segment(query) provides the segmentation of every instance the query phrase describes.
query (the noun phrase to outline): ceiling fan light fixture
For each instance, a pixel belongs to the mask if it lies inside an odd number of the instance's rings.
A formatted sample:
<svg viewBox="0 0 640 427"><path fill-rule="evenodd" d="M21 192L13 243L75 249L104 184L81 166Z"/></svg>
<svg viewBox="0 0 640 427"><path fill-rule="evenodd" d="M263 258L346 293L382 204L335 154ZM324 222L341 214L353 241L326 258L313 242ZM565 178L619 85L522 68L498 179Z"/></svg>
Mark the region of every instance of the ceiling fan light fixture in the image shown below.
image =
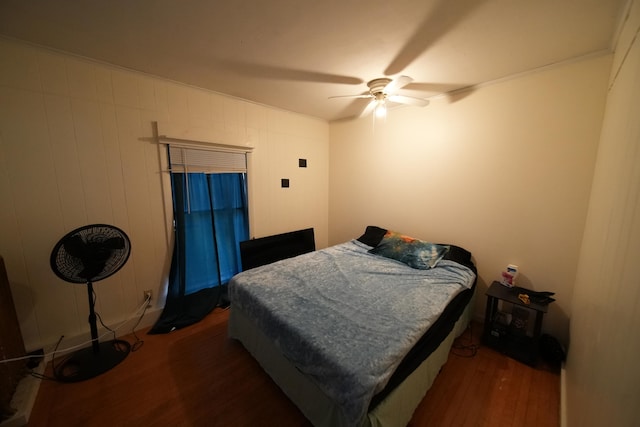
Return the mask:
<svg viewBox="0 0 640 427"><path fill-rule="evenodd" d="M387 109L386 104L384 100L380 101L375 101L377 104L375 108L375 117L381 119L385 118L387 113Z"/></svg>
<svg viewBox="0 0 640 427"><path fill-rule="evenodd" d="M381 119L386 117L387 111L386 101L387 97L385 93L381 91L377 91L379 92L374 93L374 99L375 100L371 101L375 103L374 111L375 109L375 117Z"/></svg>

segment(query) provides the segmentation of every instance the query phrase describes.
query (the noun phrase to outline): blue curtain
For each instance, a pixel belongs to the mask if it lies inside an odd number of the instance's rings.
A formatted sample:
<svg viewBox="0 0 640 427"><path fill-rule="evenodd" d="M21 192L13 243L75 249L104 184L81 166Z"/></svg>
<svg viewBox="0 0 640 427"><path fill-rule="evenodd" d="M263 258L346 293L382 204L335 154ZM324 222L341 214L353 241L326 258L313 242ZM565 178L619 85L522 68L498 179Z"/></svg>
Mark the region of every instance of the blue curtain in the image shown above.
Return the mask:
<svg viewBox="0 0 640 427"><path fill-rule="evenodd" d="M221 303L221 297L229 280L241 270L239 242L249 239L246 173L207 174L199 173L171 173L175 224L175 242L168 288L167 302L160 318L149 333L163 333L195 323Z"/></svg>

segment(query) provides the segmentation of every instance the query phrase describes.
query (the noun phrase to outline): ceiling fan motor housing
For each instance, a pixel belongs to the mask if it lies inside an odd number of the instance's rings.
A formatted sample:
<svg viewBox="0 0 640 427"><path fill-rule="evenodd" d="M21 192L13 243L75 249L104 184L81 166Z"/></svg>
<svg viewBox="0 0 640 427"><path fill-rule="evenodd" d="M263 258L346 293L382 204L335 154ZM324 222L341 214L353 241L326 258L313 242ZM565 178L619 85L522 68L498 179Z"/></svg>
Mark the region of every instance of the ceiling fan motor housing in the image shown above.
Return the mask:
<svg viewBox="0 0 640 427"><path fill-rule="evenodd" d="M370 90L371 94L375 95L379 93L383 93L384 89L392 80L388 78L380 78L372 80L367 84Z"/></svg>

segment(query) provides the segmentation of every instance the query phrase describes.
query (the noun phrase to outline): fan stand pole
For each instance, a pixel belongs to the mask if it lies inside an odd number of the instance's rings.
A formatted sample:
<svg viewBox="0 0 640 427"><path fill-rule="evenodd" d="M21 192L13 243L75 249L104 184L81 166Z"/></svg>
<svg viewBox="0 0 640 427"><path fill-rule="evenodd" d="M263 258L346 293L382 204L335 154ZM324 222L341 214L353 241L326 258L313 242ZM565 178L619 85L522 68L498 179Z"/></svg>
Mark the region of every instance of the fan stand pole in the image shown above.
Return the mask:
<svg viewBox="0 0 640 427"><path fill-rule="evenodd" d="M97 326L95 310L95 303L93 295L93 286L91 281L88 281L87 284L88 297L89 309L89 316L88 320L90 324L91 337L92 341L92 346L94 353L98 353L100 349L98 338Z"/></svg>
<svg viewBox="0 0 640 427"><path fill-rule="evenodd" d="M100 343L98 339L98 335L96 319L94 295L92 282L88 280L87 285L89 304L89 320L91 332L92 346L78 350L67 357L60 364L54 364L54 372L56 379L62 382L76 382L86 380L99 375L113 368L125 359L129 353L131 347L128 341L116 339L109 341Z"/></svg>

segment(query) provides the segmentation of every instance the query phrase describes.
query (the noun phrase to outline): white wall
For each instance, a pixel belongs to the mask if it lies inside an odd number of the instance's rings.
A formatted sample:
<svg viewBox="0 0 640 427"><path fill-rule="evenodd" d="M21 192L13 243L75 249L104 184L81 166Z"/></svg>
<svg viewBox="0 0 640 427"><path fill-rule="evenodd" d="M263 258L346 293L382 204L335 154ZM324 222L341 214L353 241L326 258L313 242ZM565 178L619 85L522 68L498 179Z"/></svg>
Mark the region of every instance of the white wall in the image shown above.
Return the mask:
<svg viewBox="0 0 640 427"><path fill-rule="evenodd" d="M636 0L632 4L630 13L617 44L594 177L593 185L574 292L571 321L571 340L566 367L566 383L567 425L571 427L608 426L625 427L637 426L640 418L640 366L637 359L640 354L640 195L640 43L637 37L640 26L640 3Z"/></svg>
<svg viewBox="0 0 640 427"><path fill-rule="evenodd" d="M390 111L386 122L373 125L370 117L350 122L332 123L330 129L330 244L358 236L369 223L396 230L427 240L457 244L473 252L479 271L479 285L476 314L483 317L486 288L509 262L521 266L521 286L556 292L557 302L552 304L544 328L563 341L567 340L570 302L587 207L603 111L611 59L609 55L567 64L496 83L458 94L455 99L439 98L424 108L403 108Z"/></svg>
<svg viewBox="0 0 640 427"><path fill-rule="evenodd" d="M107 324L119 323L141 304L143 290L152 289L156 296L163 294L170 258L168 226L172 215L164 209L170 204L170 189L164 184L160 165L164 151L151 141L154 120L166 123L176 128L205 130L224 143L246 143L255 147L249 175L252 235L257 237L307 227L315 227L317 246L326 247L328 238L328 124L323 121L258 105L180 84L17 43L0 38L0 226L0 254L4 257L26 347L30 350L55 343L61 335L71 337L88 333L88 306L85 286L66 283L55 276L48 265L52 248L63 235L77 227L93 223L111 223L124 229L132 240L132 255L124 268L114 276L95 284L98 311ZM307 158L309 168L298 169L298 158ZM280 188L280 178L290 178L290 189ZM163 307L162 298L157 298L155 308Z"/></svg>

